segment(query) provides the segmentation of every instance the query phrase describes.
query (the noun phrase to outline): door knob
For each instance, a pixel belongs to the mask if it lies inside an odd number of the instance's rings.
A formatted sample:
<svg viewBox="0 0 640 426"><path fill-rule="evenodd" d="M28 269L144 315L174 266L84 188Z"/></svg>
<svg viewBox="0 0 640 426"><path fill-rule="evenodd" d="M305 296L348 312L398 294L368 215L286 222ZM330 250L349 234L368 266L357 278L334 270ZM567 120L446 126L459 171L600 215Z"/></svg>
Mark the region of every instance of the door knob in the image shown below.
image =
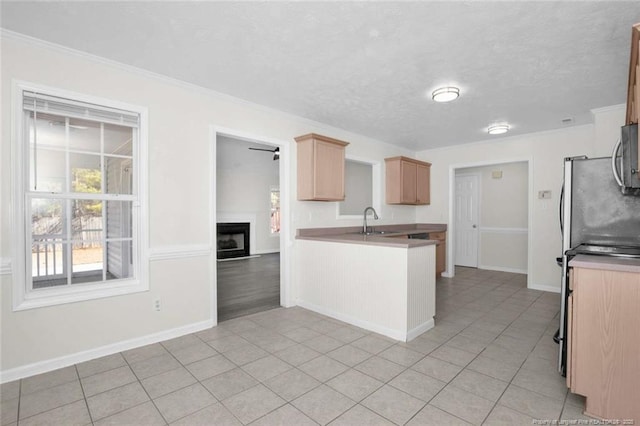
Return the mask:
<svg viewBox="0 0 640 426"><path fill-rule="evenodd" d="M471 226L474 228L474 229L478 227L474 224L474 225Z"/></svg>

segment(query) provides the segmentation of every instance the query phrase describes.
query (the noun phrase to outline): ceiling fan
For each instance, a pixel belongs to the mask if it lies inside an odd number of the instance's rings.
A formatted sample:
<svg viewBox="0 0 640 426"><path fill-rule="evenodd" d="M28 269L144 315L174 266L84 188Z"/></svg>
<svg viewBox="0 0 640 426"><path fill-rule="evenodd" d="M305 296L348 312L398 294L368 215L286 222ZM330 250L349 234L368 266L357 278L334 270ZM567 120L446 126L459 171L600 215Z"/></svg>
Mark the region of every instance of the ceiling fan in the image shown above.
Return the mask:
<svg viewBox="0 0 640 426"><path fill-rule="evenodd" d="M274 153L273 160L279 160L279 147L277 147L274 149L270 149L256 148L250 147L247 149L253 150L270 152Z"/></svg>

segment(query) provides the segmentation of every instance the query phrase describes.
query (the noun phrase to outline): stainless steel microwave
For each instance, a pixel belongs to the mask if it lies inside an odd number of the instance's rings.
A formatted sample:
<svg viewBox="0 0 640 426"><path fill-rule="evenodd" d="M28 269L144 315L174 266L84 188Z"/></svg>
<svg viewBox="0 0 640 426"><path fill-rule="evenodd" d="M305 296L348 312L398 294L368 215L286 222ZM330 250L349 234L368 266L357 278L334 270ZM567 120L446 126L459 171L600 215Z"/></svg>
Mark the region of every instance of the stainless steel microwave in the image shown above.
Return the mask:
<svg viewBox="0 0 640 426"><path fill-rule="evenodd" d="M640 195L640 173L638 165L638 146L639 142L638 135L638 124L622 126L621 131L621 137L614 149L612 155L612 168L615 179L624 195Z"/></svg>

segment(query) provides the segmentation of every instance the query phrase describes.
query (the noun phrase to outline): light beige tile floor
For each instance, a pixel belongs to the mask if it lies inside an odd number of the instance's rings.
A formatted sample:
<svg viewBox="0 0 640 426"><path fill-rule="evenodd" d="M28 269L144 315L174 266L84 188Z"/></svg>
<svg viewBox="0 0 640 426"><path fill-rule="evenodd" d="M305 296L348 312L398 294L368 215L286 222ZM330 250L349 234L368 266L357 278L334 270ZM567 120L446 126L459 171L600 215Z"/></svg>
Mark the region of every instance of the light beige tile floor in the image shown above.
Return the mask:
<svg viewBox="0 0 640 426"><path fill-rule="evenodd" d="M527 289L524 275L457 267L455 279L438 279L436 301L436 327L410 342L401 343L300 308L276 309L225 322L211 329L2 385L2 426L49 425L288 425L324 424L341 425L446 425L450 424L531 425L533 420L583 419L584 399L568 393L562 377L556 371L558 346L551 339L558 326L559 295Z"/></svg>

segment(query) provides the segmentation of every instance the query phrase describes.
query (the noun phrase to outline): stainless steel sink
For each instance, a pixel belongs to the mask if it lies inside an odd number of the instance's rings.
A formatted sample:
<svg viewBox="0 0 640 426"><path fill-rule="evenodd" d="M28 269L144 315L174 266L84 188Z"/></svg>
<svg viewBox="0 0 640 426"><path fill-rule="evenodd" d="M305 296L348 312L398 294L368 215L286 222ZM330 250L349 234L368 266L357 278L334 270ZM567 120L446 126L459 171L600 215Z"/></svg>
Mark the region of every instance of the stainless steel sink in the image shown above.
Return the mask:
<svg viewBox="0 0 640 426"><path fill-rule="evenodd" d="M393 233L390 231L370 231L365 233L362 231L360 231L355 234L365 235L369 236L370 235L383 235Z"/></svg>

